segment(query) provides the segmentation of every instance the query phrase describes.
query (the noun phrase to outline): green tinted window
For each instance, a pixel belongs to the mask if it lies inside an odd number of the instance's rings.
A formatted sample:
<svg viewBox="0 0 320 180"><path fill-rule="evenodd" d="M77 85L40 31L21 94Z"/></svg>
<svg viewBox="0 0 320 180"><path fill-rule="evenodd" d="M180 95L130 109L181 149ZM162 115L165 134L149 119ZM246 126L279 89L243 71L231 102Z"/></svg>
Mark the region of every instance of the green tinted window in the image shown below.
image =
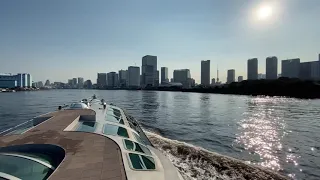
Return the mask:
<svg viewBox="0 0 320 180"><path fill-rule="evenodd" d="M130 160L133 168L136 169L145 169L143 168L144 166L142 160L138 154L135 154L129 153Z"/></svg>
<svg viewBox="0 0 320 180"><path fill-rule="evenodd" d="M131 162L132 168L139 170L154 170L155 168L155 163L153 158L152 157L148 157L143 155L133 154L135 153L129 153L129 157Z"/></svg>
<svg viewBox="0 0 320 180"><path fill-rule="evenodd" d="M125 147L129 150L134 150L134 143L132 141L128 140L124 140L125 144Z"/></svg>
<svg viewBox="0 0 320 180"><path fill-rule="evenodd" d="M138 152L143 153L150 155L151 155L151 154L150 150L146 147L135 142L128 140L125 139L124 142L126 149Z"/></svg>
<svg viewBox="0 0 320 180"><path fill-rule="evenodd" d="M129 138L127 131L125 128L119 127L117 134L121 136Z"/></svg>
<svg viewBox="0 0 320 180"><path fill-rule="evenodd" d="M79 126L77 130L77 131L90 132L94 132L96 128L96 123L94 122L80 122Z"/></svg>
<svg viewBox="0 0 320 180"><path fill-rule="evenodd" d="M135 145L135 149L133 150L139 152L144 153L144 152L138 143L134 143Z"/></svg>
<svg viewBox="0 0 320 180"><path fill-rule="evenodd" d="M125 128L113 125L105 124L104 128L103 133L107 135L117 135L122 136L128 138L129 138L129 136L127 130Z"/></svg>
<svg viewBox="0 0 320 180"><path fill-rule="evenodd" d="M25 180L43 179L47 179L53 171L52 169L39 163L22 157L18 157L10 155L6 155L0 154L0 172L2 172L16 177Z"/></svg>
<svg viewBox="0 0 320 180"><path fill-rule="evenodd" d="M141 155L142 158L146 168L149 169L155 169L155 164L154 159L150 157L144 156Z"/></svg>

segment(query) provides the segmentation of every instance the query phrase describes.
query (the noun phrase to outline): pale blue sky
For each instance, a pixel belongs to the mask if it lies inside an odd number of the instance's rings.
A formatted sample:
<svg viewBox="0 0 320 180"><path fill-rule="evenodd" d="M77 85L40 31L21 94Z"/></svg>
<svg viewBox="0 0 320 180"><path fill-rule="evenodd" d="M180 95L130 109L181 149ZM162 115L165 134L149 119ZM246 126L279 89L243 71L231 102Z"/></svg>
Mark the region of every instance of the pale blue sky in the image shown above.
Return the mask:
<svg viewBox="0 0 320 180"><path fill-rule="evenodd" d="M141 66L141 59L143 55L149 54L158 56L158 70L162 66L168 67L170 79L174 69L189 68L192 76L198 83L200 79L200 63L202 59L211 59L211 78L215 77L217 64L219 65L220 79L225 81L227 69L236 69L236 76L243 75L246 79L246 63L248 58L259 57L259 73L265 73L265 57L273 55L277 56L279 60L298 57L303 61L317 60L320 49L320 0L279 0L275 1L243 0L94 0L51 0L1 0L0 5L0 72L27 72L32 74L34 80L66 81L70 77L82 77L96 81L96 72L108 72L126 68L131 65ZM256 10L265 3L273 8L273 14L265 20L257 20Z"/></svg>

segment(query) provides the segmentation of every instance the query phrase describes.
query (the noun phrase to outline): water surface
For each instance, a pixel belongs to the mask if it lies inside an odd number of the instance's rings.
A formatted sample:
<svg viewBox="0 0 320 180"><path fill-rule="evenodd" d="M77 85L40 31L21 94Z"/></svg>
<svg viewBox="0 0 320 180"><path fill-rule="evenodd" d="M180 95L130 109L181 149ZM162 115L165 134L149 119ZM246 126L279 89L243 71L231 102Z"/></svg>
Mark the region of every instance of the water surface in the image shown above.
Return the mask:
<svg viewBox="0 0 320 180"><path fill-rule="evenodd" d="M303 100L291 98L258 97L193 93L173 92L109 90L51 90L47 91L7 93L0 93L0 130L6 129L43 113L56 110L58 106L87 98L95 94L100 98L104 98L107 102L112 103L124 108L133 116L140 121L144 128L169 140L177 140L189 146L191 144L193 148L201 147L207 150L246 161L247 163L269 168L295 179L320 179L320 123L320 100ZM210 176L192 176L196 179L210 179ZM202 174L201 167L198 173Z"/></svg>

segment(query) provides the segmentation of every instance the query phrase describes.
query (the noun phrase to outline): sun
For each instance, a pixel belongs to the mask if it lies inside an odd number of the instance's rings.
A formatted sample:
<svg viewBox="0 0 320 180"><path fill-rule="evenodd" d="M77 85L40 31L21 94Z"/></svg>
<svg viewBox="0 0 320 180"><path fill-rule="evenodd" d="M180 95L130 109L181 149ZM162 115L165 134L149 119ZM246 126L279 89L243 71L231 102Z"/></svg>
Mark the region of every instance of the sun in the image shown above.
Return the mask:
<svg viewBox="0 0 320 180"><path fill-rule="evenodd" d="M272 14L272 10L271 6L263 6L259 8L257 12L257 17L261 20L265 20L269 18L270 18L270 17Z"/></svg>

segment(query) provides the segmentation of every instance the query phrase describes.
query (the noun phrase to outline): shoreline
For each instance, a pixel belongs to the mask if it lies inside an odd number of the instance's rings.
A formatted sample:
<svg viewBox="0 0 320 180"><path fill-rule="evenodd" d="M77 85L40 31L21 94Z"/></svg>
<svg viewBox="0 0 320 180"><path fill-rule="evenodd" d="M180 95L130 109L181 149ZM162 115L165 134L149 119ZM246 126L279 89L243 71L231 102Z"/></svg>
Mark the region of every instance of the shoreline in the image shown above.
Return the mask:
<svg viewBox="0 0 320 180"><path fill-rule="evenodd" d="M297 79L284 78L280 78L276 80L264 80L266 79L258 80L245 80L240 82L236 82L219 86L204 87L200 86L195 87L186 89L187 88L175 87L152 87L141 89L117 88L107 88L101 90L138 90L161 91L189 92L200 93L222 94L239 95L264 96L276 97L283 97L305 99L320 99L320 83L316 81L304 81Z"/></svg>
<svg viewBox="0 0 320 180"><path fill-rule="evenodd" d="M129 90L134 91L138 90L147 91L165 91L182 92L205 93L216 94L239 95L259 96L282 97L292 98L307 99L320 99L320 82L314 81L304 81L297 79L284 78L280 78L276 80L246 80L239 82L233 82L229 84L220 85L207 87L198 86L191 88L184 88L176 86L166 87L158 87L136 88L112 88L108 87L104 88L94 88L91 90ZM15 88L13 89L5 89L4 93L5 92L10 92L33 91L51 90L58 89L76 89L74 88Z"/></svg>

